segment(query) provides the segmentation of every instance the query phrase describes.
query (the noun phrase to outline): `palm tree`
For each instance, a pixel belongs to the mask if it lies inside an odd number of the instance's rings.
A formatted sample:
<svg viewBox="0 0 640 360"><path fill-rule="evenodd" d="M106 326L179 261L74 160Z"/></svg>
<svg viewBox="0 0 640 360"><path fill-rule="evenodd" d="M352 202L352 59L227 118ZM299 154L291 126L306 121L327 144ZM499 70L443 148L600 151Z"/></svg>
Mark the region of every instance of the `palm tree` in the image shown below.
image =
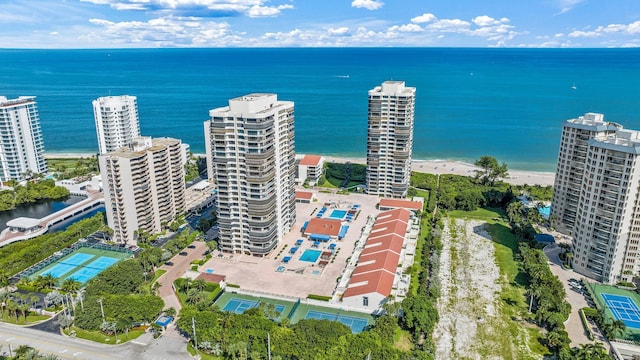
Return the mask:
<svg viewBox="0 0 640 360"><path fill-rule="evenodd" d="M64 291L69 293L74 292L80 289L81 283L78 281L72 278L66 278L62 284L61 289Z"/></svg>
<svg viewBox="0 0 640 360"><path fill-rule="evenodd" d="M31 348L25 354L24 359L27 360L38 360L41 358L41 354L40 353L37 349Z"/></svg>
<svg viewBox="0 0 640 360"><path fill-rule="evenodd" d="M30 303L31 307L35 310L40 299L39 297L33 294L30 294Z"/></svg>
<svg viewBox="0 0 640 360"><path fill-rule="evenodd" d="M613 320L612 322L608 324L607 328L610 332L608 334L604 334L608 337L607 338L612 340L616 338L618 334L622 335L626 331L626 327L625 323L621 320Z"/></svg>
<svg viewBox="0 0 640 360"><path fill-rule="evenodd" d="M179 285L179 291L187 293L191 288L193 284L193 280L189 278L185 278Z"/></svg>
<svg viewBox="0 0 640 360"><path fill-rule="evenodd" d="M194 288L200 291L203 291L207 286L207 282L203 279L198 279L193 282L193 284Z"/></svg>
<svg viewBox="0 0 640 360"><path fill-rule="evenodd" d="M203 292L201 292L194 288L195 289L190 289L187 294L186 302L189 304L194 305L204 300L205 297Z"/></svg>
<svg viewBox="0 0 640 360"><path fill-rule="evenodd" d="M50 353L48 354L44 354L46 355L41 356L40 360L60 360L60 359L57 355Z"/></svg>
<svg viewBox="0 0 640 360"><path fill-rule="evenodd" d="M4 288L1 290L5 291L7 286L9 286L11 282L10 281L10 277L8 273L3 270L0 270L0 287Z"/></svg>
<svg viewBox="0 0 640 360"><path fill-rule="evenodd" d="M41 288L52 288L56 285L57 281L57 278L52 275L51 273L48 273L41 277L38 277L41 279L43 287Z"/></svg>
<svg viewBox="0 0 640 360"><path fill-rule="evenodd" d="M8 292L2 291L4 292L0 292L0 317L4 317L4 311L7 304L6 303L10 298L10 293Z"/></svg>
<svg viewBox="0 0 640 360"><path fill-rule="evenodd" d="M19 307L18 303L11 298L6 302L6 306L9 312L9 314L13 313L14 314L16 318L16 323L18 320L18 307Z"/></svg>
<svg viewBox="0 0 640 360"><path fill-rule="evenodd" d="M170 307L164 311L165 315L169 316L170 317L175 317L175 316L177 313L176 309L172 307Z"/></svg>
<svg viewBox="0 0 640 360"><path fill-rule="evenodd" d="M25 345L20 345L14 352L15 354L15 358L21 359L19 358L24 358L29 351L33 349L31 346Z"/></svg>

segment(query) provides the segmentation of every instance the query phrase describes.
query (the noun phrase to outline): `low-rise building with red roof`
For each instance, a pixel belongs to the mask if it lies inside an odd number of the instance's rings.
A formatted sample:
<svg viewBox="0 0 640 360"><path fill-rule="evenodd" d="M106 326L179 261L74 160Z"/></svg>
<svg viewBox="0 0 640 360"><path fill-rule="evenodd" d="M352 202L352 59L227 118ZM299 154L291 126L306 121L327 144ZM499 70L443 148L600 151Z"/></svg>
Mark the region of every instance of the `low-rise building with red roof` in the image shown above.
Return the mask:
<svg viewBox="0 0 640 360"><path fill-rule="evenodd" d="M332 238L337 238L339 234L342 224L340 220L335 219L323 218L319 218L315 217L310 219L306 225L304 229L304 234L309 236L314 234L319 235L326 235Z"/></svg>
<svg viewBox="0 0 640 360"><path fill-rule="evenodd" d="M315 194L313 192L307 191L296 191L295 195L296 197L296 202L303 203L312 203L316 198Z"/></svg>
<svg viewBox="0 0 640 360"><path fill-rule="evenodd" d="M406 209L414 212L414 213L418 211L422 211L424 206L424 202L423 198L413 198L416 200L422 199L422 201L416 201L401 199L384 198L380 200L379 206L379 210L384 211L398 209Z"/></svg>
<svg viewBox="0 0 640 360"><path fill-rule="evenodd" d="M298 173L297 180L299 184L301 184L308 180L311 186L317 184L321 177L323 173L324 169L325 157L318 155L305 155L299 159L298 166Z"/></svg>

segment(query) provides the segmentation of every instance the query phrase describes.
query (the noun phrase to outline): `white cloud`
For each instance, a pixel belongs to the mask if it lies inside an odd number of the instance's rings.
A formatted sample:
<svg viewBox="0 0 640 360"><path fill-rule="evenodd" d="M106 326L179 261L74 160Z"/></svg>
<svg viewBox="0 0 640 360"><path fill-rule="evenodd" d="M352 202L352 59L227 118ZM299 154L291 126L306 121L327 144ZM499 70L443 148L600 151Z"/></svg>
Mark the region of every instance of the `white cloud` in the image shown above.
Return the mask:
<svg viewBox="0 0 640 360"><path fill-rule="evenodd" d="M502 22L494 19L494 18L484 15L480 16L478 16L472 19L472 22L479 26L489 26L496 25L501 23ZM502 18L507 20L503 22L508 22L508 19L504 18Z"/></svg>
<svg viewBox="0 0 640 360"><path fill-rule="evenodd" d="M347 35L349 32L349 28L347 27L341 27L337 28L330 28L329 27L328 32L330 35L339 36Z"/></svg>
<svg viewBox="0 0 640 360"><path fill-rule="evenodd" d="M81 38L92 43L108 42L114 44L134 44L138 46L161 46L165 47L182 46L211 46L231 43L238 39L236 35L230 33L229 26L226 22L200 21L194 18L157 18L146 21L131 21L115 22L103 19L90 19L89 22L100 28Z"/></svg>
<svg viewBox="0 0 640 360"><path fill-rule="evenodd" d="M266 6L267 0L81 0L79 1L102 5L108 5L114 9L124 11L148 11L174 16L218 17L231 16L238 16L242 14L252 17L265 17L276 16L280 14L282 10L295 8L291 4L275 5Z"/></svg>
<svg viewBox="0 0 640 360"><path fill-rule="evenodd" d="M571 10L576 6L584 1L585 0L559 0L558 2L558 6L560 9L559 15L567 12Z"/></svg>
<svg viewBox="0 0 640 360"><path fill-rule="evenodd" d="M612 24L605 26L599 26L594 30L589 31L577 30L571 32L566 36L573 37L592 38L605 36L613 34L631 35L640 34L640 20L629 24Z"/></svg>
<svg viewBox="0 0 640 360"><path fill-rule="evenodd" d="M425 13L425 14L412 18L411 21L413 23L421 24L422 23L427 23L435 20L438 18L433 14L429 13Z"/></svg>
<svg viewBox="0 0 640 360"><path fill-rule="evenodd" d="M442 19L428 25L429 30L430 29L445 32L453 32L460 33L467 32L471 24L469 22L459 19Z"/></svg>
<svg viewBox="0 0 640 360"><path fill-rule="evenodd" d="M376 10L382 8L384 4L382 1L376 0L353 0L351 4L352 7L357 8L364 8L368 10Z"/></svg>
<svg viewBox="0 0 640 360"><path fill-rule="evenodd" d="M405 24L407 25L402 25L398 26L398 25L393 26L388 29L389 32L405 32L403 33L410 32L423 32L424 30L420 25L414 24Z"/></svg>
<svg viewBox="0 0 640 360"><path fill-rule="evenodd" d="M49 34L54 36L59 34L58 33L57 31L52 31L54 32L50 32Z"/></svg>

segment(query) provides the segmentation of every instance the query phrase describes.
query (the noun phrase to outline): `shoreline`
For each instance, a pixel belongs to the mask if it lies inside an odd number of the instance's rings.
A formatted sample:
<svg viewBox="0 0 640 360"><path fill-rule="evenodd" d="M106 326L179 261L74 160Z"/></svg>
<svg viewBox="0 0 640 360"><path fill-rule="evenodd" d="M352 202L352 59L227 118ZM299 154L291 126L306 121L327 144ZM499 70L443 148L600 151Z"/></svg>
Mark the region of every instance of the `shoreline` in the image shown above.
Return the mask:
<svg viewBox="0 0 640 360"><path fill-rule="evenodd" d="M451 160L426 160L414 159L412 162L412 171L433 174L451 174L465 176L475 176L475 171L479 168L472 164L467 162ZM508 170L509 178L502 181L515 185L532 185L553 186L555 177L555 173L551 172L546 172L515 170ZM95 156L96 154L84 152L72 153L74 152L63 152L59 153L45 153L45 158L49 159L56 158L61 159L84 158ZM349 162L359 164L366 164L366 158L320 155L330 162L342 163ZM193 153L194 156L204 157L206 154L197 153Z"/></svg>

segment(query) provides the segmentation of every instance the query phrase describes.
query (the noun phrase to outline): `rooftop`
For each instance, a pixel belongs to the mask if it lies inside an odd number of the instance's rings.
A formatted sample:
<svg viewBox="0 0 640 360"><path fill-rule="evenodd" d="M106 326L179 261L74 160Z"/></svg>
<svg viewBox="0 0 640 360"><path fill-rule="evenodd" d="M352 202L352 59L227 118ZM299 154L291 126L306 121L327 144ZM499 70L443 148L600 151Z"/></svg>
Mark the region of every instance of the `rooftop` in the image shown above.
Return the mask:
<svg viewBox="0 0 640 360"><path fill-rule="evenodd" d="M388 297L391 293L395 275L384 270L379 270L352 276L347 289L344 293L343 298L357 296L372 293L378 293L386 297Z"/></svg>
<svg viewBox="0 0 640 360"><path fill-rule="evenodd" d="M382 208L402 208L412 210L422 210L424 205L420 202L407 200L397 199L386 198L380 200L379 206Z"/></svg>
<svg viewBox="0 0 640 360"><path fill-rule="evenodd" d="M295 195L296 197L296 199L301 199L310 200L312 199L314 194L313 192L301 191L296 191Z"/></svg>
<svg viewBox="0 0 640 360"><path fill-rule="evenodd" d="M299 164L299 165L310 166L317 166L321 164L322 156L316 155L305 155L301 160Z"/></svg>
<svg viewBox="0 0 640 360"><path fill-rule="evenodd" d="M318 234L329 235L334 237L338 237L342 222L336 219L312 218L308 222L308 224L304 232L306 234Z"/></svg>

